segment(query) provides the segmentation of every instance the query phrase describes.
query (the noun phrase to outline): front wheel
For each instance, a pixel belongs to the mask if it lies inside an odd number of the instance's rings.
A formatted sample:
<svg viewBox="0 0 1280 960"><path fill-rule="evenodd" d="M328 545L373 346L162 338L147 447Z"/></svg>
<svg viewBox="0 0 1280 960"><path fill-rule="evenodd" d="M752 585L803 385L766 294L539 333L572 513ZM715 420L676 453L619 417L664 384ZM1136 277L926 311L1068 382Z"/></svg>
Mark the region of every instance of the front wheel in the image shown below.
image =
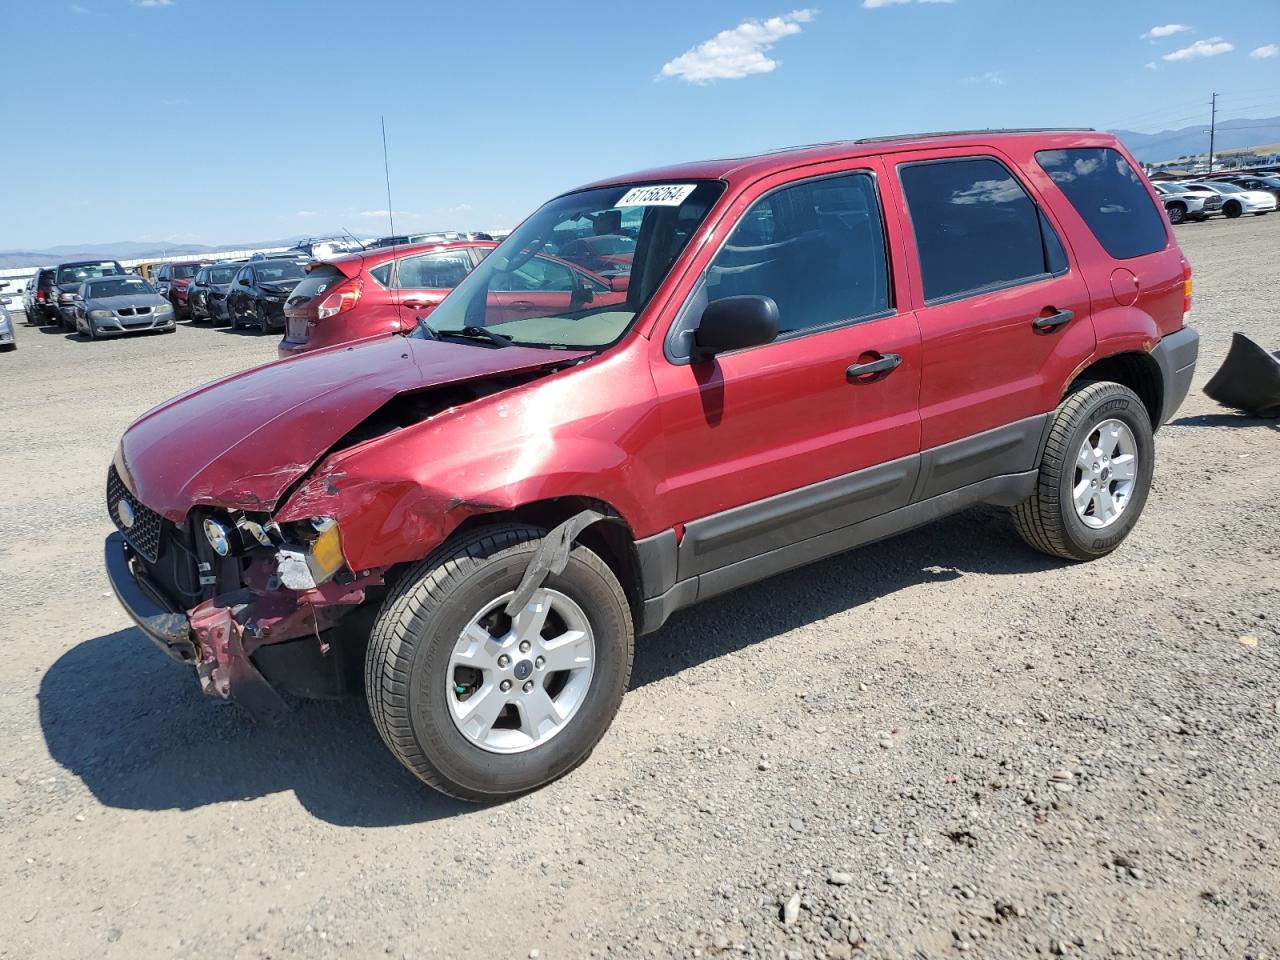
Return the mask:
<svg viewBox="0 0 1280 960"><path fill-rule="evenodd" d="M1242 206L1237 202L1233 201L1224 206L1223 211L1224 215L1230 219L1238 218L1243 214Z"/></svg>
<svg viewBox="0 0 1280 960"><path fill-rule="evenodd" d="M526 526L504 525L478 530L443 548L406 573L377 615L366 656L365 683L371 714L386 744L407 768L427 784L454 797L472 801L498 800L525 793L564 775L585 760L606 731L618 709L630 675L634 638L629 605L615 574L595 553L579 545L572 550L563 573L549 575L524 608L513 617L503 612L546 532Z"/></svg>
<svg viewBox="0 0 1280 960"><path fill-rule="evenodd" d="M1087 560L1107 555L1119 545L1138 522L1150 488L1154 464L1153 428L1144 404L1132 390L1113 381L1078 384L1058 406L1041 461L1036 493L1012 509L1016 525L1025 542L1043 552L1066 559Z"/></svg>
<svg viewBox="0 0 1280 960"><path fill-rule="evenodd" d="M1183 204L1175 203L1166 208L1169 221L1174 225L1182 224L1186 218L1187 213L1186 208Z"/></svg>

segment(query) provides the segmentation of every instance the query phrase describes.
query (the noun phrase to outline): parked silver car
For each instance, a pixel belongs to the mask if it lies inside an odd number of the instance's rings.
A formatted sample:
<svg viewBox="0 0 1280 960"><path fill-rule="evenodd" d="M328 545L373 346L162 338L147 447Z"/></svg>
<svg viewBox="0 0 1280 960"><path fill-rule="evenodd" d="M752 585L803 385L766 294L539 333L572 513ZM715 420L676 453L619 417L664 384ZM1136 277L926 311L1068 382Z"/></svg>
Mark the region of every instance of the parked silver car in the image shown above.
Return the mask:
<svg viewBox="0 0 1280 960"><path fill-rule="evenodd" d="M12 318L4 304L0 301L0 351L11 351L16 349L15 333ZM10 286L7 281L0 281L0 290Z"/></svg>
<svg viewBox="0 0 1280 960"><path fill-rule="evenodd" d="M175 317L172 305L148 282L137 276L128 275L98 278L85 281L74 296L76 330L95 340L102 336L154 330L172 332L175 328Z"/></svg>

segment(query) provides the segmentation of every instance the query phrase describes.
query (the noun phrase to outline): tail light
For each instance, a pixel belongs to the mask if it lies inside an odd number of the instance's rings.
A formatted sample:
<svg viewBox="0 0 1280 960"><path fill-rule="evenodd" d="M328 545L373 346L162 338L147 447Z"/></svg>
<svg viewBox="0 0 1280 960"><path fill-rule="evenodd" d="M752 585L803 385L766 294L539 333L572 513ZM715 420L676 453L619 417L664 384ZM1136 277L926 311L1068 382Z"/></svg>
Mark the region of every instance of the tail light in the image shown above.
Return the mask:
<svg viewBox="0 0 1280 960"><path fill-rule="evenodd" d="M1183 312L1184 316L1191 311L1193 289L1192 268L1187 260L1182 258L1183 291L1184 295L1183 302Z"/></svg>
<svg viewBox="0 0 1280 960"><path fill-rule="evenodd" d="M330 318L355 307L359 301L363 290L363 281L360 277L341 285L320 303L317 309L317 319L322 320Z"/></svg>
<svg viewBox="0 0 1280 960"><path fill-rule="evenodd" d="M45 301L47 298L47 292L42 288L36 290L36 301Z"/></svg>

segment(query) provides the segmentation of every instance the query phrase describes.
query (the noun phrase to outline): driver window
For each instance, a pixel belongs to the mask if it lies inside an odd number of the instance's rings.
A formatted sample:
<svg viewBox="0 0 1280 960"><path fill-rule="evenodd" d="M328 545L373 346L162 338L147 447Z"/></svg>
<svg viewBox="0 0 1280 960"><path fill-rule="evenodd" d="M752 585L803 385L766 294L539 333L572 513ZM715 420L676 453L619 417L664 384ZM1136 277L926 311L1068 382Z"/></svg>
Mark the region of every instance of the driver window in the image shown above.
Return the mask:
<svg viewBox="0 0 1280 960"><path fill-rule="evenodd" d="M874 180L868 175L859 173L812 180L779 189L763 197L743 215L705 274L708 301L743 295L767 296L776 301L782 334L877 316L889 308L890 302L885 242Z"/></svg>

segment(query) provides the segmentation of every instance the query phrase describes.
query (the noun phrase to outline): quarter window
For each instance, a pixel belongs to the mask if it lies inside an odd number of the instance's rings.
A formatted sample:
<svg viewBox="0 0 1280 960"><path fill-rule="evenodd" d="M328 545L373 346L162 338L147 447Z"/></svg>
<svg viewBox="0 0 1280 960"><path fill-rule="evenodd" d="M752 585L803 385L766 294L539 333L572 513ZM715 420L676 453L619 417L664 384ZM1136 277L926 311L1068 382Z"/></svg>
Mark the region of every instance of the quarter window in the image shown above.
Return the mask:
<svg viewBox="0 0 1280 960"><path fill-rule="evenodd" d="M1107 148L1075 148L1036 152L1036 160L1062 191L1108 254L1117 259L1128 259L1156 252L1165 248L1168 242L1165 219L1152 200L1140 176L1117 150Z"/></svg>
<svg viewBox="0 0 1280 960"><path fill-rule="evenodd" d="M1003 164L992 158L965 158L904 165L899 170L921 265L925 300L934 301L1009 285L1064 271L1067 258L1055 231L1022 186Z"/></svg>
<svg viewBox="0 0 1280 960"><path fill-rule="evenodd" d="M771 297L778 306L780 334L810 329L883 314L891 305L884 235L875 184L869 175L858 173L803 182L769 193L744 214L707 270L705 288L707 302L734 296L751 295Z"/></svg>

